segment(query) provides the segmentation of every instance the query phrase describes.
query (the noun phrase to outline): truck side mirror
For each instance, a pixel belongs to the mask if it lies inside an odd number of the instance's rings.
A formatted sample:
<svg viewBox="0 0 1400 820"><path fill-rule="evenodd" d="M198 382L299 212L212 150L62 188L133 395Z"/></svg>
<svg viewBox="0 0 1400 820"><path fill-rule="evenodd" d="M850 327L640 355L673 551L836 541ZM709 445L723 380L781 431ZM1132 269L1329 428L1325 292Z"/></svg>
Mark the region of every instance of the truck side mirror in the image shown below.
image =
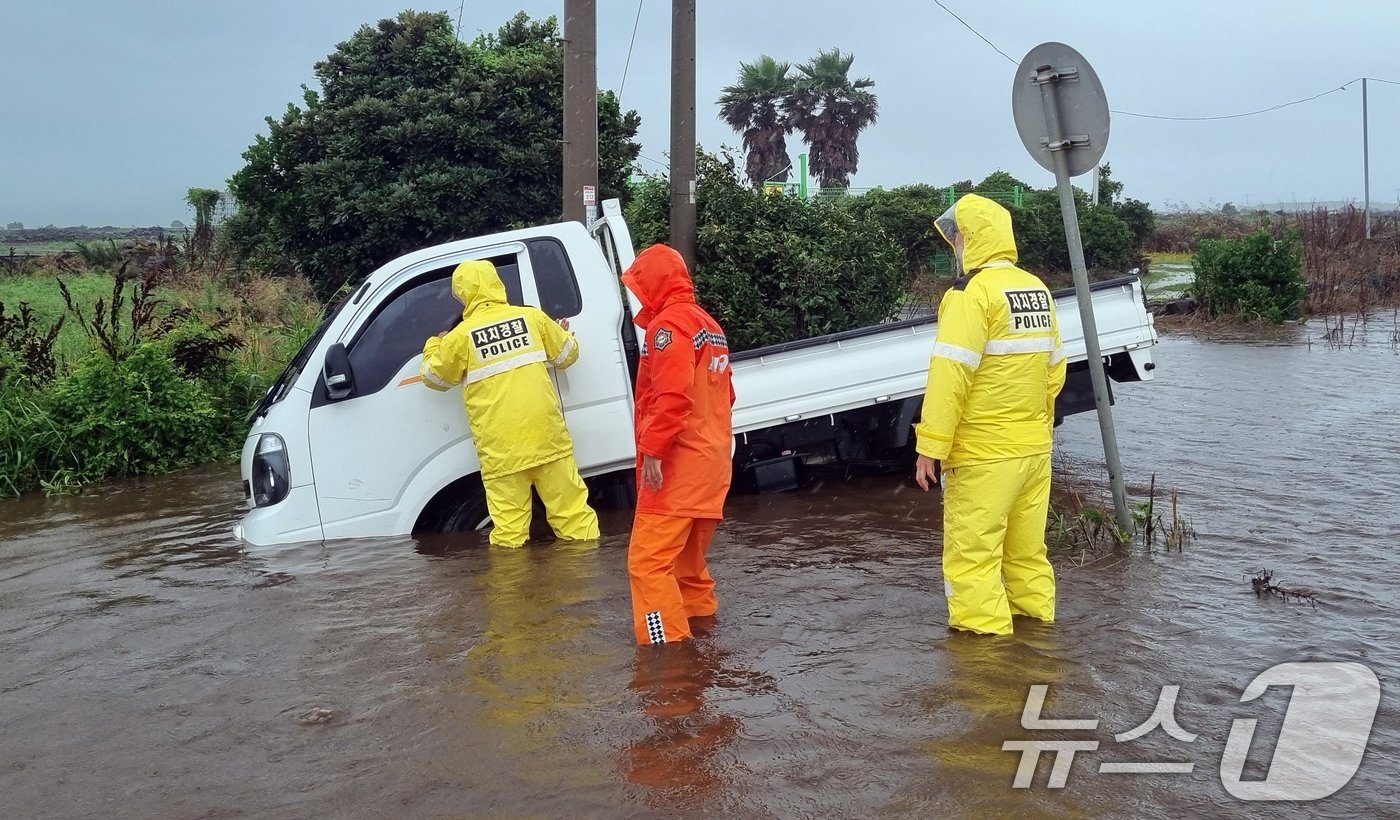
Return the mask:
<svg viewBox="0 0 1400 820"><path fill-rule="evenodd" d="M338 401L350 397L354 391L354 375L344 343L336 343L329 348L326 355L323 371L323 380L329 401Z"/></svg>

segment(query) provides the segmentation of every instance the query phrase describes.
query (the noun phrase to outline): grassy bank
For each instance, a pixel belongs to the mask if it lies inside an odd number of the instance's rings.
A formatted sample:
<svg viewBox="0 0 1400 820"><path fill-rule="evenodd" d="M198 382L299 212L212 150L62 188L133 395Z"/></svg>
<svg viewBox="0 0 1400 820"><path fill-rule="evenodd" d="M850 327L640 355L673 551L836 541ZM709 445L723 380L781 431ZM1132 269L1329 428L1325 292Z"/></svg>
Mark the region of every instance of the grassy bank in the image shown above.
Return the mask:
<svg viewBox="0 0 1400 820"><path fill-rule="evenodd" d="M31 274L0 277L0 461L0 498L37 490L53 493L75 492L84 485L109 478L162 472L198 463L234 458L246 429L246 417L268 385L319 322L320 308L303 280L242 275L220 270L146 266L138 277L127 260L115 270L90 269L73 272L70 260L63 270L42 266Z"/></svg>

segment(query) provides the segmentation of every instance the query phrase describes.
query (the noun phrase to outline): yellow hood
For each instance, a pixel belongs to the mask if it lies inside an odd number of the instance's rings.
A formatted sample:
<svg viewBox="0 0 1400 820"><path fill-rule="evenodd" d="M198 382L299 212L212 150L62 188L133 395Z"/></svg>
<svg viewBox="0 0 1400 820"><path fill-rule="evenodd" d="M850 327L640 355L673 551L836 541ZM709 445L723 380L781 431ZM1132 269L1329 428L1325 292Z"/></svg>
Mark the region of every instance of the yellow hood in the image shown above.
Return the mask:
<svg viewBox="0 0 1400 820"><path fill-rule="evenodd" d="M464 306L463 318L470 316L474 311L491 304L505 304L507 300L506 289L495 267L491 262L483 260L473 260L459 264L452 274L452 291Z"/></svg>
<svg viewBox="0 0 1400 820"><path fill-rule="evenodd" d="M954 209L954 218L958 231L964 238L962 265L964 274L968 274L991 263L1003 261L1015 264L1018 259L1010 212L998 203L976 194L967 194L958 200ZM945 234L945 239L953 240Z"/></svg>

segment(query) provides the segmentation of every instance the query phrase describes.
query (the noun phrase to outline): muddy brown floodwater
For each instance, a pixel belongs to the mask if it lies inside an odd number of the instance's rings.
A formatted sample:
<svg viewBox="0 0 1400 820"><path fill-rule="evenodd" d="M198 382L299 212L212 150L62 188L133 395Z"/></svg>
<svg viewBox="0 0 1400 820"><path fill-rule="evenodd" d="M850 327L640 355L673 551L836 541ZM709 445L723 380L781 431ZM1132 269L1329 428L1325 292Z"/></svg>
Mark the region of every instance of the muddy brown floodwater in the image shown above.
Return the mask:
<svg viewBox="0 0 1400 820"><path fill-rule="evenodd" d="M1380 676L1384 693L1367 754L1356 777L1332 798L1283 808L1292 815L1352 817L1392 813L1400 802L1396 588L1400 443L1400 360L1377 328L1368 344L1343 351L1304 345L1306 328L1262 339L1164 339L1156 384L1118 386L1118 431L1133 483L1175 487L1200 537L1179 554L1142 550L1078 567L1061 560L1059 623L1022 626L1005 640L947 633L939 564L940 500L891 475L825 481L786 495L734 498L712 554L723 610L707 635L690 645L640 651L631 645L625 566L627 514L606 514L601 547L491 550L476 536L341 542L243 552L229 534L240 504L236 471L226 467L101 487L84 497L22 500L0 504L0 816L29 817L261 817L667 816L706 812L733 816L1250 816L1279 810L1233 799L1220 784L1220 761L1234 718L1260 720L1245 776L1263 778L1289 697L1285 688L1243 705L1240 693L1257 674L1285 661L1360 661ZM1002 742L1043 738L1100 741L1075 759L1065 788L1048 789L1048 755L1030 789L1012 788L1018 759ZM1192 743L1156 731L1130 743L1112 737L1148 720L1163 685L1180 685L1176 716ZM1049 685L1045 717L1100 720L1097 730L1030 732L1020 724L1030 685ZM1317 607L1254 597L1243 574L1260 567L1319 595ZM1099 454L1093 415L1081 415L1060 428L1061 456L1091 461ZM1104 761L1194 761L1191 774L1102 774Z"/></svg>

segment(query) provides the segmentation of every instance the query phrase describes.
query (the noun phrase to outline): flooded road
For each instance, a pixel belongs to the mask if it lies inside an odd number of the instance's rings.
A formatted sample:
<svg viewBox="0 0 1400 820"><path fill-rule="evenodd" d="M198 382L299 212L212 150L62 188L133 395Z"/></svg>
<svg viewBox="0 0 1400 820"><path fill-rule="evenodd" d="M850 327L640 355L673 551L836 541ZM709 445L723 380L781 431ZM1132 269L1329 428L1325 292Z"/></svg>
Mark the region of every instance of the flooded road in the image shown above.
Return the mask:
<svg viewBox="0 0 1400 820"><path fill-rule="evenodd" d="M1131 484L1180 489L1182 508L1200 535L1182 554L1143 549L1083 565L1060 557L1060 621L1000 639L948 634L939 565L939 500L892 476L824 482L787 495L733 498L711 556L723 608L708 634L690 645L643 651L632 646L625 572L627 514L605 513L601 547L491 550L476 536L329 543L243 552L228 533L240 510L236 468L218 468L99 488L83 498L29 498L0 505L0 799L5 817L188 817L743 816L1251 816L1280 810L1237 801L1221 787L1220 764L1233 719L1259 719L1245 777L1263 778L1289 697L1278 687L1244 705L1240 695L1255 676L1283 661L1357 661L1380 676L1384 693L1366 758L1354 780L1331 799L1281 808L1305 816L1375 816L1400 803L1396 570L1400 445L1400 357L1383 341L1390 328L1348 351L1305 345L1306 328L1250 340L1166 338L1158 350L1159 382L1116 386L1119 436ZM1048 754L1029 790L1012 788L1019 757L1004 740L1098 740L1075 758L1064 789L1047 789ZM1122 744L1113 737L1148 721L1164 684L1181 686L1175 715L1192 743L1155 732ZM1059 432L1060 458L1087 466L1100 456L1092 413L1068 420ZM1049 685L1044 717L1100 720L1096 730L1024 730L1020 717L1031 684ZM1317 607L1254 597L1244 574L1260 568L1319 595ZM1100 774L1104 761L1194 761L1190 774Z"/></svg>

